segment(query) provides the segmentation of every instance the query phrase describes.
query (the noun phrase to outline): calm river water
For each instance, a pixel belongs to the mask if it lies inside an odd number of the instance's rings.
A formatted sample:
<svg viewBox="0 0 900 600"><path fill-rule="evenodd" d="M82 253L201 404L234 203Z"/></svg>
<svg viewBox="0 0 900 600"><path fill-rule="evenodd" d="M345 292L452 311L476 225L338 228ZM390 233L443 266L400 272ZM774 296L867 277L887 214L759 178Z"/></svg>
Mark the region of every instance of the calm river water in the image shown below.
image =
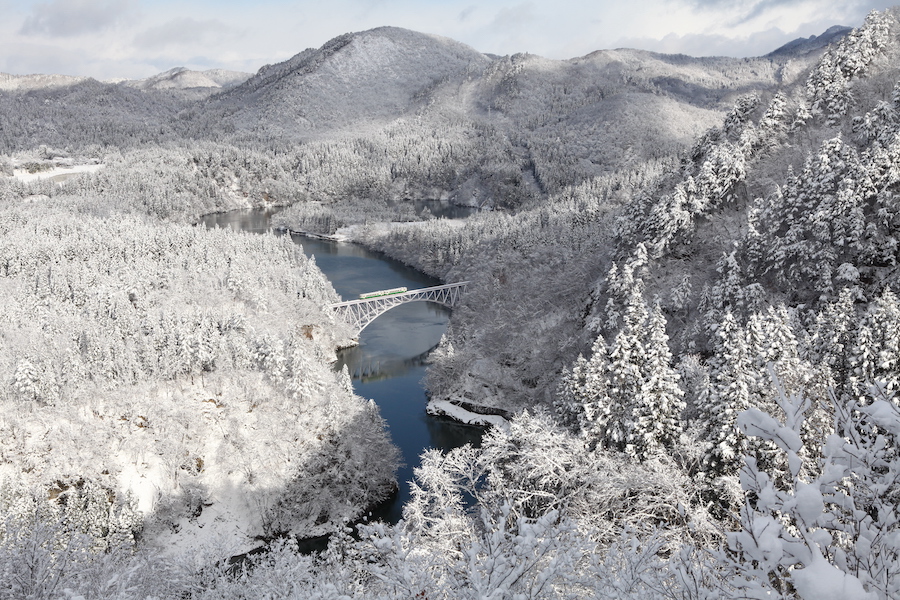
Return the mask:
<svg viewBox="0 0 900 600"><path fill-rule="evenodd" d="M357 395L375 400L388 424L394 443L400 448L405 464L398 473L400 488L396 496L379 508L374 515L394 524L401 516L403 505L409 497L409 482L423 450L431 448L447 450L469 443L479 446L482 432L480 428L462 425L425 414L426 394L421 382L426 368L423 362L429 351L437 345L448 323L447 308L432 303L414 302L392 309L377 319L361 333L359 346L340 352L336 369L347 363ZM302 246L305 254L314 256L318 266L345 300L357 298L360 293L404 286L410 289L439 285L439 281L387 257L351 243L341 243L292 235L293 241ZM200 221L208 227L228 227L242 231L263 233L269 229L272 211L255 210L209 215Z"/></svg>

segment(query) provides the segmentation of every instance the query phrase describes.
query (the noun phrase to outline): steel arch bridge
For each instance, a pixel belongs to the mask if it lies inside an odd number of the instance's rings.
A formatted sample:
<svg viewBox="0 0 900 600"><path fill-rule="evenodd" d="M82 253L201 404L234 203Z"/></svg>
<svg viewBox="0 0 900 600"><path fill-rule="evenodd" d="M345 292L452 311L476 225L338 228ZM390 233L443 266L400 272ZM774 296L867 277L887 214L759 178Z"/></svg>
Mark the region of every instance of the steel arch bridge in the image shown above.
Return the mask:
<svg viewBox="0 0 900 600"><path fill-rule="evenodd" d="M450 308L455 306L466 289L469 282L462 282L414 290L366 299L359 299L335 303L330 305L337 315L353 326L358 337L362 330L379 316L392 308L409 302L424 301L434 302Z"/></svg>

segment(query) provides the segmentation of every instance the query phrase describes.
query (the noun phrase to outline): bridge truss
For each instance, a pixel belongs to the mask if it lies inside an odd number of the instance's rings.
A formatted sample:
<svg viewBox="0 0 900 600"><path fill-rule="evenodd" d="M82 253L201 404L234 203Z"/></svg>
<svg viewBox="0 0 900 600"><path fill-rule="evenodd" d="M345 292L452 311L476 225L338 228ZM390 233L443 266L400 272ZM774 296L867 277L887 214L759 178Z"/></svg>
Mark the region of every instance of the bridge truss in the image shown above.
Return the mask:
<svg viewBox="0 0 900 600"><path fill-rule="evenodd" d="M353 326L358 337L362 330L383 313L402 304L418 301L425 301L434 302L452 308L456 305L469 282L460 282L451 284L413 290L401 293L365 299L352 300L331 304L332 308L338 316Z"/></svg>

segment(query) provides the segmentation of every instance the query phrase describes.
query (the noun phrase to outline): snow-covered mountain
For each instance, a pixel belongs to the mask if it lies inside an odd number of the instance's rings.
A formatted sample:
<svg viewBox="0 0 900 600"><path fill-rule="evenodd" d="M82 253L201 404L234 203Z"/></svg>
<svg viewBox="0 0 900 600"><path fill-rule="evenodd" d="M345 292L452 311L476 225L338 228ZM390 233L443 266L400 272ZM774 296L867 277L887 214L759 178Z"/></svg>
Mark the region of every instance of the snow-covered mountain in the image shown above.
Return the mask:
<svg viewBox="0 0 900 600"><path fill-rule="evenodd" d="M212 99L211 106L227 109L238 129L266 129L278 134L302 137L350 127L364 120L368 125L417 114L460 114L496 124L537 129L552 124L581 127L588 122L599 122L598 130L621 125L621 116L632 116L641 123L656 122L662 129L671 126L672 119L656 117L672 110L684 112L713 110L717 117L745 89L769 88L794 81L812 59L803 58L815 49L747 59L670 56L636 50L605 50L569 60L551 60L523 53L501 58L489 56L452 40L392 27L381 28L338 36L320 48L305 50L283 63L265 66L246 82ZM831 30L819 38L832 38L838 34Z"/></svg>
<svg viewBox="0 0 900 600"><path fill-rule="evenodd" d="M373 30L343 35L333 39L318 49L308 49L282 63L264 66L258 73L243 84L217 98L215 104L237 109L236 121L247 126L279 126L288 132L342 128L363 120L369 123L392 119L409 112L430 88L451 77L467 71L479 72L492 62L488 57L465 45L449 39L392 27L382 27Z"/></svg>
<svg viewBox="0 0 900 600"><path fill-rule="evenodd" d="M451 130L470 140L473 128L493 146L504 146L523 163L516 168L545 192L650 157L666 156L691 144L696 135L717 124L739 95L749 90L765 91L792 84L802 78L821 51L820 45L844 31L834 28L812 41L802 40L762 58L695 58L624 49L599 51L569 60L552 60L524 53L496 58L453 40L393 27L341 35L317 49L308 49L282 63L264 66L254 75L223 71L193 71L180 67L143 80L109 83L59 76L0 76L0 89L12 95L29 89L0 118L7 132L6 151L39 144L58 146L77 144L72 132L90 131L90 139L83 142L122 146L154 136L160 140L178 138L188 131L193 138L223 139L235 134L292 144L304 140L366 138L401 119L418 125L421 136ZM155 123L139 134L133 131L134 123Z"/></svg>
<svg viewBox="0 0 900 600"><path fill-rule="evenodd" d="M289 147L303 155L277 168L276 180L283 180L299 194L325 199L353 197L447 197L465 203L513 206L645 161L665 159L688 148L699 134L719 124L738 97L750 91L766 94L802 83L826 41L840 36L844 30L832 28L814 40L801 40L766 57L741 59L717 57L697 58L626 49L604 50L568 60L552 60L533 55L491 56L449 39L390 26L339 36L317 49L308 49L282 63L264 66L255 74L177 68L144 80L115 83L51 76L6 77L0 80L0 149L11 152L43 144L54 148L94 144L120 147L190 138L231 144L236 138L262 148ZM269 198L271 186L259 184Z"/></svg>
<svg viewBox="0 0 900 600"><path fill-rule="evenodd" d="M852 29L844 26L832 26L822 34L818 36L811 36L808 38L798 38L780 47L766 56L799 56L808 54L824 48L848 34Z"/></svg>
<svg viewBox="0 0 900 600"><path fill-rule="evenodd" d="M182 67L178 67L145 79L124 81L122 85L142 89L153 89L158 90L203 88L226 89L236 86L250 78L253 74L219 69L214 69L202 71L195 71Z"/></svg>
<svg viewBox="0 0 900 600"><path fill-rule="evenodd" d="M23 75L15 75L4 73L0 73L0 91L14 91L43 90L74 85L78 83L86 81L88 77L78 77L62 75L45 75L41 74Z"/></svg>
<svg viewBox="0 0 900 600"><path fill-rule="evenodd" d="M438 193L458 198L520 196L525 189L542 195L643 160L669 156L688 147L699 134L718 124L737 97L751 90L767 93L801 82L822 49L757 58L696 58L625 49L600 51L568 60L553 60L527 54L498 57L487 55L452 40L392 27L341 35L317 49L308 49L282 63L266 66L242 84L211 96L189 120L195 136L221 139L223 131L293 146L302 141L332 141L345 146L327 152L359 154L360 148L378 147L378 151L340 159L346 164L367 164L371 174L391 166L373 163L373 157L389 156L388 163L397 164L396 153L430 145L429 140L458 138L453 151L438 160L443 164L455 161ZM387 184L399 195L422 193L423 185L407 186L407 181ZM352 186L328 185L334 196L353 195ZM502 168L487 171L489 163L500 163ZM358 184L371 191L370 180ZM398 143L398 130L407 140ZM312 193L320 191L310 182Z"/></svg>

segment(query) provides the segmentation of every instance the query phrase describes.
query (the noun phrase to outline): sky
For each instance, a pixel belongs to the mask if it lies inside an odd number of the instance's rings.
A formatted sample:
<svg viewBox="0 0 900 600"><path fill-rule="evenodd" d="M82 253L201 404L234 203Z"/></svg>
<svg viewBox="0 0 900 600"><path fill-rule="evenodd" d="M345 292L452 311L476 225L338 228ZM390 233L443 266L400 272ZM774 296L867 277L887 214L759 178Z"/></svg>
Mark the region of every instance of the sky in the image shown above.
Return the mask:
<svg viewBox="0 0 900 600"><path fill-rule="evenodd" d="M596 50L625 47L696 56L761 56L794 39L820 34L832 25L859 26L870 10L881 10L892 4L873 0L505 0L101 0L0 0L0 72L19 75L38 73L89 76L103 80L144 78L178 66L201 70L216 68L254 72L264 65L282 61L309 47L318 47L339 34L390 25L453 38L483 52L501 55L526 52L556 59L579 57Z"/></svg>

